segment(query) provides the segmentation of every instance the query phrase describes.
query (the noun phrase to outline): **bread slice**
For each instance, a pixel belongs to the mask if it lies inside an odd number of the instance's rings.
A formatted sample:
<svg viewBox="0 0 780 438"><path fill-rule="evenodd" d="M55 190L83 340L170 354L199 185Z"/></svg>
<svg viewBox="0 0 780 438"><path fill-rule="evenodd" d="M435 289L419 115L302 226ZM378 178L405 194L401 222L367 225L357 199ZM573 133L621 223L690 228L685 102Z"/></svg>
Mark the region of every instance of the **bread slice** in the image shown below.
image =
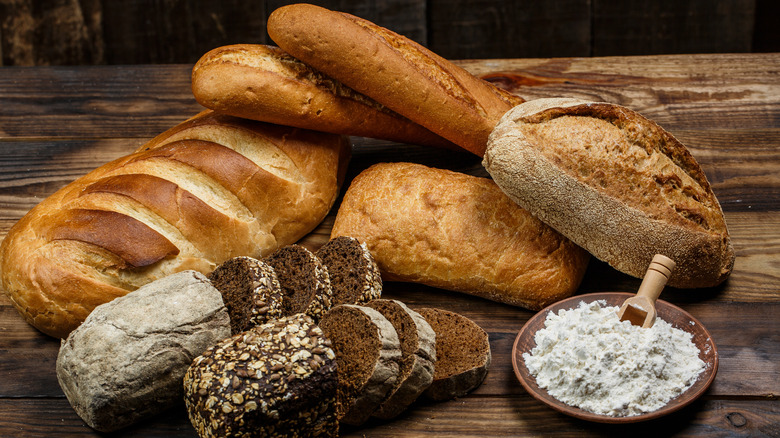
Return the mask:
<svg viewBox="0 0 780 438"><path fill-rule="evenodd" d="M255 258L244 256L240 256L225 261L209 274L208 278L211 282L222 295L230 317L232 334L237 334L247 330L252 327L265 323L270 319L280 317L282 313L282 290L274 270L271 266Z"/></svg>
<svg viewBox="0 0 780 438"><path fill-rule="evenodd" d="M332 291L327 270L319 259L309 250L302 246L294 244L280 248L264 260L272 267L276 273L283 291L282 315L288 316L298 313L306 313L317 322L332 306Z"/></svg>
<svg viewBox="0 0 780 438"><path fill-rule="evenodd" d="M574 99L540 99L519 105L505 115L491 135L483 164L498 185L517 203L601 260L629 275L642 278L654 254L662 254L674 260L677 267L668 282L670 286L685 288L710 287L723 282L731 273L735 257L722 210L702 169L685 146L657 124L630 109L614 104L590 102Z"/></svg>
<svg viewBox="0 0 780 438"><path fill-rule="evenodd" d="M183 379L184 399L190 420L201 437L249 436L258 437L296 436L301 437L335 437L338 433L338 423L336 417L336 401L337 379L335 355L328 340L310 317L302 313L291 316L279 318L217 343L193 360Z"/></svg>
<svg viewBox="0 0 780 438"><path fill-rule="evenodd" d="M357 426L365 422L387 397L389 392L398 378L399 365L402 355L399 339L392 324L380 313L369 307L345 304L333 307L319 322L323 332L331 341L337 358L339 387L338 392L338 418L341 423Z"/></svg>
<svg viewBox="0 0 780 438"><path fill-rule="evenodd" d="M382 290L382 281L379 269L366 245L361 243L355 238L347 236L339 236L331 240L321 247L315 254L327 268L333 293L333 305L344 304L363 304L380 297Z"/></svg>
<svg viewBox="0 0 780 438"><path fill-rule="evenodd" d="M433 382L423 394L427 398L437 401L441 401L463 396L467 394L478 387L486 377L492 358L488 334L472 320L458 313L436 308L421 308L416 311L425 318L431 326L436 334L436 362Z"/></svg>
<svg viewBox="0 0 780 438"><path fill-rule="evenodd" d="M378 311L392 323L398 335L401 347L402 357L400 364L399 377L392 389L388 398L372 415L381 419L392 419L401 413L427 389L433 381L436 358L436 337L435 333L425 318L398 300L377 299L369 302L365 305Z"/></svg>

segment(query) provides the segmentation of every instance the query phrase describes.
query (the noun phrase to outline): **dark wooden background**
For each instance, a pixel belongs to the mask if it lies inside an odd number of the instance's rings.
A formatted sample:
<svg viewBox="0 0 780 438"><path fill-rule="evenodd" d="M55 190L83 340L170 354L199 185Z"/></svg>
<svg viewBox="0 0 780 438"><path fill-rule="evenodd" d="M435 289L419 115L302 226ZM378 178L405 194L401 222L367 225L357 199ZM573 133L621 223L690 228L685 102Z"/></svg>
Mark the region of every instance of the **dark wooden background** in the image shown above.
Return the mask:
<svg viewBox="0 0 780 438"><path fill-rule="evenodd" d="M316 4L361 16L405 35L449 59L572 57L701 53L780 52L780 31L776 25L780 15L780 3L776 0L520 0L512 1L478 0L312 0ZM227 0L213 1L179 0L0 0L0 66L194 63L204 53L212 48L233 43L272 43L264 30L268 14L279 6L293 2L278 0Z"/></svg>

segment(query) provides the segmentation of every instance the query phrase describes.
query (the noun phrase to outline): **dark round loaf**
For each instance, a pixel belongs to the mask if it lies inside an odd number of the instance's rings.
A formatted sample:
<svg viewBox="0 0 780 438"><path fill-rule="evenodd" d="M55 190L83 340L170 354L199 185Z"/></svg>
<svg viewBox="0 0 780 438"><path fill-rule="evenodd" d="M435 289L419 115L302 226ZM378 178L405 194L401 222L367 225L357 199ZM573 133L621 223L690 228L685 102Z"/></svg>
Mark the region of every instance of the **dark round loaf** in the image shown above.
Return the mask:
<svg viewBox="0 0 780 438"><path fill-rule="evenodd" d="M271 266L259 260L249 257L241 256L227 260L208 275L210 281L222 295L231 321L231 334L237 334L245 331L250 328L267 322L272 318L276 318L282 315L282 290L274 270Z"/></svg>
<svg viewBox="0 0 780 438"><path fill-rule="evenodd" d="M337 436L336 401L337 377L335 355L328 340L310 317L302 314L280 318L229 338L210 348L194 360L184 377L184 398L190 420L201 437L223 437L227 436L264 437L280 436L303 437Z"/></svg>
<svg viewBox="0 0 780 438"><path fill-rule="evenodd" d="M361 243L355 238L347 236L340 236L330 240L315 253L327 268L333 293L333 305L346 304L363 304L375 299L380 298L382 290L382 281L379 269L366 245Z"/></svg>

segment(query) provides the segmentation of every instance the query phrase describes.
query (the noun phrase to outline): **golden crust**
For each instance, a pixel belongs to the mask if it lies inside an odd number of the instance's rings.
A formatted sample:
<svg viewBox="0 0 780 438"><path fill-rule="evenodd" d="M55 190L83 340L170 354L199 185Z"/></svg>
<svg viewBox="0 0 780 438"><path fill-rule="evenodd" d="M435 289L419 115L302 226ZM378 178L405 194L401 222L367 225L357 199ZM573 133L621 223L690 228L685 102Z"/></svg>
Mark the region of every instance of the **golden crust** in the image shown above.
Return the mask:
<svg viewBox="0 0 780 438"><path fill-rule="evenodd" d="M31 210L9 232L0 249L3 288L19 312L34 326L50 336L64 337L84 320L94 307L166 275L190 268L207 274L220 263L239 254L259 258L284 245L297 241L321 222L336 199L349 156L349 144L346 137L242 120L206 111L156 137L133 153L100 167L59 190Z"/></svg>
<svg viewBox="0 0 780 438"><path fill-rule="evenodd" d="M573 294L579 285L585 271L588 259L587 253L516 205L491 180L410 163L383 163L372 166L356 177L347 191L334 223L331 238L342 235L353 236L368 246L386 280L417 282L440 288L458 291L509 304L538 309Z"/></svg>
<svg viewBox="0 0 780 438"><path fill-rule="evenodd" d="M520 97L498 91L493 85L476 77L413 41L380 26L349 14L332 11L310 4L296 4L278 8L269 16L267 30L272 39L285 51L305 63L458 145L480 156L484 151L489 134L501 116L513 106L523 101Z"/></svg>
<svg viewBox="0 0 780 438"><path fill-rule="evenodd" d="M675 260L677 267L668 283L675 287L690 288L715 286L725 280L731 272L735 257L721 208L701 168L684 145L655 123L627 108L612 104L588 102L574 99L542 99L522 104L506 114L491 136L483 164L500 187L516 202L600 259L625 273L642 278L654 254L663 254Z"/></svg>

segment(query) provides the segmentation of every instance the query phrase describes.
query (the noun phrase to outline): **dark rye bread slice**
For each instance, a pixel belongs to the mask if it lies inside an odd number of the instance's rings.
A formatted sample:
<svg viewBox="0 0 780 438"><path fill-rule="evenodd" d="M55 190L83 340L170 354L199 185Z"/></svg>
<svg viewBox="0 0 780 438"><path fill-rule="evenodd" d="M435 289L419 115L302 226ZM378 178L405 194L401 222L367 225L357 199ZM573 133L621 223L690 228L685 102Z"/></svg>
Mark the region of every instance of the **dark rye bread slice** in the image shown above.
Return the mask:
<svg viewBox="0 0 780 438"><path fill-rule="evenodd" d="M225 261L209 274L208 278L217 290L221 293L231 321L231 333L235 335L255 326L268 322L271 318L279 318L282 314L282 290L274 270L271 266L255 258L240 256Z"/></svg>
<svg viewBox="0 0 780 438"><path fill-rule="evenodd" d="M332 291L328 271L317 256L305 247L294 244L280 248L263 260L274 268L283 291L283 315L287 316L299 313L306 313L317 322L332 306Z"/></svg>
<svg viewBox="0 0 780 438"><path fill-rule="evenodd" d="M247 436L256 437L295 436L299 437L322 436L338 436L338 423L336 417L336 403L337 379L335 355L328 340L310 317L302 313L288 317L282 317L229 338L211 347L193 361L184 376L184 399L190 420L201 437Z"/></svg>
<svg viewBox="0 0 780 438"><path fill-rule="evenodd" d="M436 333L436 357L435 372L433 382L423 394L427 398L437 401L447 400L465 395L479 386L486 376L492 359L488 336L486 332L473 321L462 315L441 309L431 308L421 308L415 310L426 319Z"/></svg>
<svg viewBox="0 0 780 438"><path fill-rule="evenodd" d="M333 292L334 306L340 304L362 304L381 297L382 281L379 269L366 245L349 236L340 236L330 240L315 253L327 268Z"/></svg>
<svg viewBox="0 0 780 438"><path fill-rule="evenodd" d="M320 325L326 337L331 340L333 349L336 355L339 385L337 397L337 409L339 421L345 424L357 426L365 422L387 397L390 390L398 379L399 365L402 355L399 339L392 324L379 312L371 308L363 306L345 304L331 308L320 321Z"/></svg>
<svg viewBox="0 0 780 438"><path fill-rule="evenodd" d="M375 418L388 419L394 418L402 412L412 403L430 386L433 381L436 358L436 335L428 322L419 314L398 300L377 299L369 302L366 306L377 310L392 323L399 338L402 355L399 372L399 377L391 391L388 398L373 415Z"/></svg>

